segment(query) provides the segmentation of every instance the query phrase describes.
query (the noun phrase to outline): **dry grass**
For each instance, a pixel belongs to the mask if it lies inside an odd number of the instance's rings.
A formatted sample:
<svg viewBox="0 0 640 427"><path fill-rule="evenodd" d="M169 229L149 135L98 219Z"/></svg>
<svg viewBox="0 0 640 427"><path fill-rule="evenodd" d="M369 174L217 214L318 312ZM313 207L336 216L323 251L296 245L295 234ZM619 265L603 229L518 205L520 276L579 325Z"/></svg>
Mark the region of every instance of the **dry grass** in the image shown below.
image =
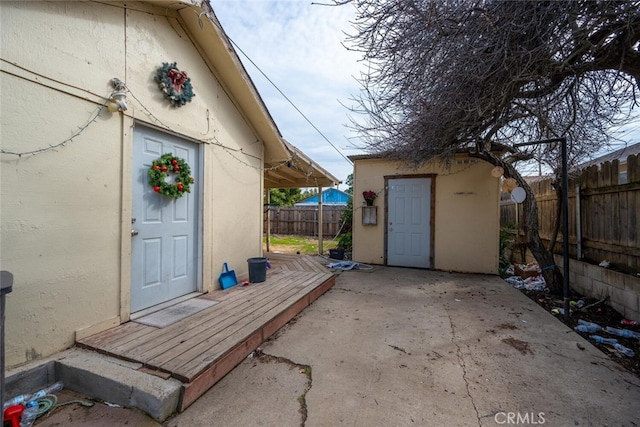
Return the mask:
<svg viewBox="0 0 640 427"><path fill-rule="evenodd" d="M292 254L298 253L303 254L313 255L318 253L318 240L319 239L307 236L286 236L272 235L270 243L270 251ZM323 251L326 251L337 246L337 240L329 239L323 239ZM263 248L266 253L266 239L263 239Z"/></svg>

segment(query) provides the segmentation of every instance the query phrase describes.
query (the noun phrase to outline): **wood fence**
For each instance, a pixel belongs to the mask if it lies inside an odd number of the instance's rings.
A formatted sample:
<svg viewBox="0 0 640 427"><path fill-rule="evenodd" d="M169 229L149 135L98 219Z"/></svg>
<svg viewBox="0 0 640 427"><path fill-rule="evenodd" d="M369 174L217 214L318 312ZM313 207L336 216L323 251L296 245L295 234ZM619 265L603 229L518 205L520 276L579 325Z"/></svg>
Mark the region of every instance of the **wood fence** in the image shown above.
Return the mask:
<svg viewBox="0 0 640 427"><path fill-rule="evenodd" d="M619 179L624 169L618 160L604 163L599 167L594 165L582 171L580 176L569 181L569 231L570 257L578 259L583 259L598 263L605 259L624 272L640 272L640 173L640 156L631 155L626 159L626 182L620 183ZM549 243L553 234L558 200L549 178L530 184L538 202L540 234L541 238ZM518 222L516 222L517 206L510 200L502 200L501 205L501 225L522 223L522 213L520 208ZM554 252L562 253L562 228L561 226Z"/></svg>
<svg viewBox="0 0 640 427"><path fill-rule="evenodd" d="M318 236L318 206L272 207L265 206L265 215L264 226L266 231L267 208L270 212L271 234ZM322 233L325 238L332 238L338 234L342 225L341 214L345 207L332 205L323 205L323 216Z"/></svg>

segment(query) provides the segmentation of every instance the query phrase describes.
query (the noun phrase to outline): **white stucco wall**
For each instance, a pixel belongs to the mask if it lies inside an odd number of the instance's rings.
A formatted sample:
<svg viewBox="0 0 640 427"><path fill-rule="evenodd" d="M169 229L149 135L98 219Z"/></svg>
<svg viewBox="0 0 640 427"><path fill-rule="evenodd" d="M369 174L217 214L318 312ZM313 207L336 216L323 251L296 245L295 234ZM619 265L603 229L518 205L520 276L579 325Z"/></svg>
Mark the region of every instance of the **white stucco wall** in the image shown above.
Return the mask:
<svg viewBox="0 0 640 427"><path fill-rule="evenodd" d="M15 274L14 289L7 297L6 328L6 362L8 367L51 354L73 345L76 332L87 335L128 320L131 258L131 192L133 127L138 123L154 126L200 143L204 166L198 188L202 190L202 282L198 285L205 292L216 288L222 262L228 261L240 276L247 273L246 258L261 255L262 207L262 162L264 146L236 106L231 94L216 79L214 65L202 56L173 12L137 3L134 11L117 5L77 2L0 2L0 15L2 32L0 69L1 147L5 151L24 152L59 144L85 125L112 90L109 80L115 76L126 82L133 95L128 97L129 110L122 114L104 110L76 137L58 149L21 157L0 154L1 182L1 268ZM174 62L191 77L196 97L184 107L174 109L164 100L154 80L155 70L165 62Z"/></svg>
<svg viewBox="0 0 640 427"><path fill-rule="evenodd" d="M493 166L485 162L463 156L457 156L450 168L443 167L437 160L417 169L408 169L401 164L381 159L359 159L354 162L354 199L353 260L373 264L385 264L385 177L419 175L430 174L435 180L434 233L433 240L433 267L438 270L496 274L498 270L499 244L499 182L489 174ZM378 207L377 226L363 225L361 208L364 202L362 191L373 190L379 195L375 202Z"/></svg>

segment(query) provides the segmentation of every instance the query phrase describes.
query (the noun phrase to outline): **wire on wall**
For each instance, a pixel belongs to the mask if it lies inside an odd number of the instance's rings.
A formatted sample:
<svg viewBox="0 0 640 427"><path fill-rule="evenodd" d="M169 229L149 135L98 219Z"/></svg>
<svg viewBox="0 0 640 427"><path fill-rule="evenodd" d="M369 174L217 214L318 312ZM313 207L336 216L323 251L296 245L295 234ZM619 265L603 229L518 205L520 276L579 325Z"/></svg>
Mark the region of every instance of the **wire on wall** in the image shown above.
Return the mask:
<svg viewBox="0 0 640 427"><path fill-rule="evenodd" d="M67 144L73 142L73 140L82 134L91 124L95 123L97 119L106 106L111 101L108 97L94 112L86 123L82 125L68 138L58 143L49 145L49 146L28 151L20 152L16 152L0 148L0 153L5 154L18 156L20 159L22 156L35 155L49 151L55 151L59 148L63 147Z"/></svg>
<svg viewBox="0 0 640 427"><path fill-rule="evenodd" d="M283 167L294 167L304 173L308 182L313 172L311 166L305 171L302 167L297 156L294 152L290 159L285 160L271 167L265 168L263 164L256 166L237 156L236 153L241 153L245 156L252 157L260 161L261 159L251 154L246 152L241 148L235 148L229 147L223 144L214 136L209 138L200 138L199 141L205 143L218 147L222 149L235 160L247 167L265 172L278 170ZM82 125L67 138L60 142L48 144L48 146L31 150L21 151L16 151L0 148L0 154L13 155L19 158L26 156L32 156L52 151L56 151L61 148L72 142L86 131L95 122L111 101L110 97L106 96L103 101ZM124 85L124 89L140 106L145 114L157 125L165 129L174 133L179 133L166 124L150 111L138 97L132 92L130 88ZM47 77L11 62L3 60L18 68L40 77L47 78ZM76 89L82 89L58 80L50 79L55 82ZM207 120L209 113L207 109Z"/></svg>

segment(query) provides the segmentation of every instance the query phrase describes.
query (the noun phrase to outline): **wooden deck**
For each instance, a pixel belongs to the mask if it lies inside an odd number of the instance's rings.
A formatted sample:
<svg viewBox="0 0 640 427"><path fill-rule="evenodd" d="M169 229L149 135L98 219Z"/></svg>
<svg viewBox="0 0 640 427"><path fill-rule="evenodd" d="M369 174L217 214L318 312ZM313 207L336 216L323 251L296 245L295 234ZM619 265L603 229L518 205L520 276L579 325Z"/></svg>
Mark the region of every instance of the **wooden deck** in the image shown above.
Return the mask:
<svg viewBox="0 0 640 427"><path fill-rule="evenodd" d="M217 301L217 304L164 328L158 328L131 321L106 331L79 340L76 345L126 360L141 363L144 368L159 371L184 383L181 402L178 409L182 411L189 406L269 337L335 284L335 275L324 266L320 257L301 255L270 254L266 254L272 266L265 282L233 287L225 291L217 291L197 297Z"/></svg>

